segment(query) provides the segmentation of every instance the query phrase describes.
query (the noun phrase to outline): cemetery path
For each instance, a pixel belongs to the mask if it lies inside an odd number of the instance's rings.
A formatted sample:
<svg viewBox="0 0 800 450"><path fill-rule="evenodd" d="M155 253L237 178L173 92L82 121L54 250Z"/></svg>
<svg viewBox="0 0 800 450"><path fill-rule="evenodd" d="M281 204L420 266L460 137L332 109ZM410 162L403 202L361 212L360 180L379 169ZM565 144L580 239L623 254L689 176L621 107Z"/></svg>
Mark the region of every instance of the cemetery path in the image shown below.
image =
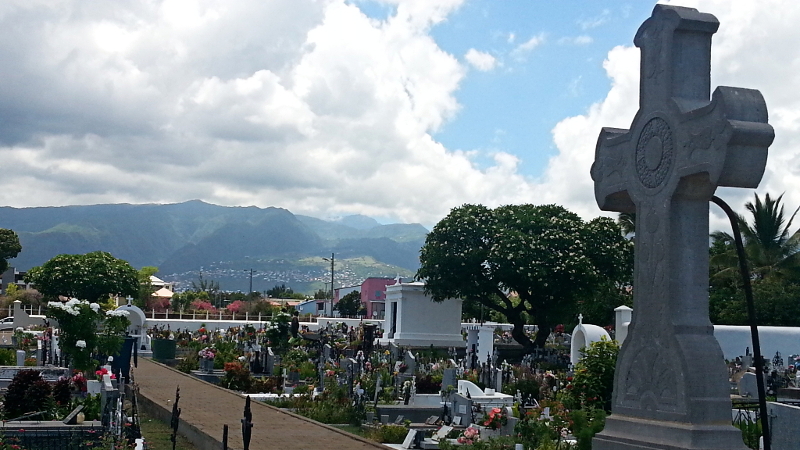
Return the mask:
<svg viewBox="0 0 800 450"><path fill-rule="evenodd" d="M223 425L227 424L229 428L228 445L231 450L243 449L241 428L245 399L230 391L198 379L146 358L140 358L134 372L134 380L139 388L139 398L143 407L147 404L162 409L161 418L169 418L174 400L176 387L180 387L180 408L181 432L188 430L203 439L204 435L208 445L198 445L198 448L221 448ZM251 407L253 418L251 449L342 450L369 450L390 448L366 439L253 400ZM213 440L218 443L207 442Z"/></svg>

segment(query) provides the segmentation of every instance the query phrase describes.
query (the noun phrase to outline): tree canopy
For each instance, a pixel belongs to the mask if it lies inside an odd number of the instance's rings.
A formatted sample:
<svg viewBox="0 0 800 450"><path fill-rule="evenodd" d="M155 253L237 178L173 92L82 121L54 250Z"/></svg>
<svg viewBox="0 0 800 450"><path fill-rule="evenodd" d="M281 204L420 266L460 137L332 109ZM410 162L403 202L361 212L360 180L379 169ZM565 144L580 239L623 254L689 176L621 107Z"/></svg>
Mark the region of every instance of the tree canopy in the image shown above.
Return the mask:
<svg viewBox="0 0 800 450"><path fill-rule="evenodd" d="M295 293L292 288L288 287L284 284L278 285L276 284L274 287L266 291L266 295L271 298L284 299L305 299L305 295L301 293Z"/></svg>
<svg viewBox="0 0 800 450"><path fill-rule="evenodd" d="M343 316L354 316L358 315L359 311L362 308L361 295L359 291L353 291L343 296L334 306L333 309L338 312Z"/></svg>
<svg viewBox="0 0 800 450"><path fill-rule="evenodd" d="M128 262L115 258L107 252L95 251L84 255L62 254L51 259L41 266L35 267L29 270L26 275L26 281L34 284L39 291L46 297L54 299L60 295L92 302L103 302L110 296L135 296L140 291L139 274Z"/></svg>
<svg viewBox="0 0 800 450"><path fill-rule="evenodd" d="M750 217L739 215L738 220L743 240L748 266L751 272L751 281L758 325L787 326L800 326L800 304L796 300L800 294L800 231L790 232L790 228L799 208L787 217L782 204L782 195L776 198L766 194L763 200L755 193L754 200L744 206ZM739 325L748 323L736 252L733 237L727 232L717 231L711 234L712 240L710 266L710 316L713 323Z"/></svg>
<svg viewBox="0 0 800 450"><path fill-rule="evenodd" d="M602 217L586 222L575 214L558 205L512 205L491 209L484 206L467 204L454 209L434 227L427 237L420 256L421 266L415 277L426 282L425 291L436 301L454 298L477 302L504 315L515 326L511 333L515 340L527 348L543 346L552 328L558 321L571 318L576 312L577 302L591 299L594 291L618 290L631 281L633 262L632 243L623 237L619 227L612 219ZM525 314L530 316L540 331L533 342L524 334Z"/></svg>
<svg viewBox="0 0 800 450"><path fill-rule="evenodd" d="M5 272L9 266L8 259L16 257L22 249L18 236L13 230L0 228L0 273Z"/></svg>

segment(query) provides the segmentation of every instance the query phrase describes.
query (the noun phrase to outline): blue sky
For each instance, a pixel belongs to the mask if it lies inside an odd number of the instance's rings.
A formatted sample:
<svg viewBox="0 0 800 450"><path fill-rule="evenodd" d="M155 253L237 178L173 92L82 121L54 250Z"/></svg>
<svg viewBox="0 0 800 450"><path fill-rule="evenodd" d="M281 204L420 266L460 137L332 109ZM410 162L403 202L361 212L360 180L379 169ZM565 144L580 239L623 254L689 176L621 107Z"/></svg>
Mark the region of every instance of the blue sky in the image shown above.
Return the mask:
<svg viewBox="0 0 800 450"><path fill-rule="evenodd" d="M467 3L445 21L432 29L432 36L443 49L455 55L465 55L471 47L487 52L499 59L502 65L489 73L472 70L456 95L463 108L457 118L434 135L448 147L462 149L485 149L502 148L523 158L519 170L534 177L540 175L548 159L557 152L550 135L553 128L562 118L583 113L592 104L602 100L611 85L601 65L610 49L618 45L630 45L640 20L649 16L653 6L650 2L589 1L569 2L480 0ZM515 57L514 50L531 39L541 39L541 44Z"/></svg>
<svg viewBox="0 0 800 450"><path fill-rule="evenodd" d="M463 202L488 205L559 203L589 219L602 213L595 203L589 171L601 126L628 127L636 111L638 92L638 50L631 45L637 28L651 13L654 1L426 0L171 0L141 1L67 0L34 3L24 0L10 0L0 5L0 116L0 151L4 176L0 178L0 204L21 207L106 203L171 203L195 199L230 206L283 207L295 213L327 218L362 213L386 222L419 222L429 227ZM712 49L712 83L761 89L777 134L759 192L784 193L787 205L800 205L800 157L800 58L794 44L800 41L800 3L789 0L676 0L669 3L716 14L721 23ZM723 191L738 209L753 195L751 190Z"/></svg>

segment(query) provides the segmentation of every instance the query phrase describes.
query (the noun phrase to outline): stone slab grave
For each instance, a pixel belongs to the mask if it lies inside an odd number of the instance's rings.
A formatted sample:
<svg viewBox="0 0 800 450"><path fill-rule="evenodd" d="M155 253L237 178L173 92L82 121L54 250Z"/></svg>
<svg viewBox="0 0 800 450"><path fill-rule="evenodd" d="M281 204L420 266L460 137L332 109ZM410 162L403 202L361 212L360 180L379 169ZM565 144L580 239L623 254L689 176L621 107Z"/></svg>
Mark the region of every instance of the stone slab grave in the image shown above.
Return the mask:
<svg viewBox="0 0 800 450"><path fill-rule="evenodd" d="M718 87L710 98L711 38L720 25L715 16L692 9L659 4L639 29L633 42L641 51L639 109L629 129L602 128L591 172L598 204L602 210L636 213L634 313L617 365L611 411L604 430L594 438L593 449L744 449L740 431L731 425L729 387L723 356L708 317L708 262L709 202L718 186L756 188L765 170L767 150L775 135L767 122L767 107L759 91L740 88Z"/></svg>
<svg viewBox="0 0 800 450"><path fill-rule="evenodd" d="M800 441L797 437L797 424L800 423L800 407L792 405L786 405L774 402L768 402L767 407L770 418L771 444L773 449L788 450L800 450Z"/></svg>

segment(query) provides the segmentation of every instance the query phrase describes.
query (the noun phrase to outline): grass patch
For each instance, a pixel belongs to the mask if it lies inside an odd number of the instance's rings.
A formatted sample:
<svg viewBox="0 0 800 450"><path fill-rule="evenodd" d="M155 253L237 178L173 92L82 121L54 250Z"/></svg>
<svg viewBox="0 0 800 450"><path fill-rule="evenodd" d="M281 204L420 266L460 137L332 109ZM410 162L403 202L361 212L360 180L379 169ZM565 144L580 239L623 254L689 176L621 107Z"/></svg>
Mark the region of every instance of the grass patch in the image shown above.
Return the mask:
<svg viewBox="0 0 800 450"><path fill-rule="evenodd" d="M140 411L140 420L141 432L146 441L149 450L172 450L172 443L170 439L172 432L168 424L160 421L145 414ZM176 448L184 450L198 450L190 442L180 434L178 434Z"/></svg>
<svg viewBox="0 0 800 450"><path fill-rule="evenodd" d="M348 425L331 425L336 428L355 435L363 437L367 437L365 431L362 427L358 426Z"/></svg>

